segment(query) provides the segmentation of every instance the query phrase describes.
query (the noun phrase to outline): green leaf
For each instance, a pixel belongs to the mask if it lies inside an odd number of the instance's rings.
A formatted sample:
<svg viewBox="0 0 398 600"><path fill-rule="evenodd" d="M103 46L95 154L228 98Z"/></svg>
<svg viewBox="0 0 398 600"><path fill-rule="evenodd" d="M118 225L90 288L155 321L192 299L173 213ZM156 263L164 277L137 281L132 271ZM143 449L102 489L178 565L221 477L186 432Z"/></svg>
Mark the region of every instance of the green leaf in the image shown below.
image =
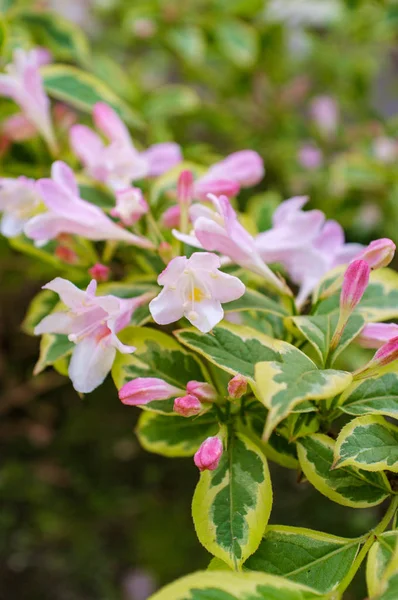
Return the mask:
<svg viewBox="0 0 398 600"><path fill-rule="evenodd" d="M398 578L393 582L389 583L386 579L385 574L389 575L388 571L392 572L396 571L396 566L398 550L398 531L389 531L378 535L376 540L369 551L366 569L366 578L369 598L387 598L382 595L384 591L388 591L388 586L395 588L395 596L390 596L390 600L394 600L397 596L398 592Z"/></svg>
<svg viewBox="0 0 398 600"><path fill-rule="evenodd" d="M269 526L258 549L245 563L244 569L264 572L285 577L292 581L309 586L321 593L327 593L335 590L348 572L362 543L357 539L349 539L303 528L283 526Z"/></svg>
<svg viewBox="0 0 398 600"><path fill-rule="evenodd" d="M296 327L301 335L309 342L316 352L322 366L324 366L328 356L331 340L335 331L339 317L337 310L335 313L326 315L305 316L291 317L285 320L285 322L288 328ZM362 316L358 314L355 314L350 316L339 343L331 356L331 360L330 364L332 364L343 350L357 337L364 326L365 322Z"/></svg>
<svg viewBox="0 0 398 600"><path fill-rule="evenodd" d="M182 60L193 65L197 65L203 62L205 56L206 46L206 41L201 28L194 26L182 26L182 27L171 29L167 32L166 39L170 45Z"/></svg>
<svg viewBox="0 0 398 600"><path fill-rule="evenodd" d="M21 327L24 332L30 335L34 335L34 329L39 322L53 310L58 302L57 296L52 292L48 290L41 290L35 297L30 304L24 320Z"/></svg>
<svg viewBox="0 0 398 600"><path fill-rule="evenodd" d="M284 344L284 349L275 360L264 362L259 362L255 367L255 375L257 390L257 395L262 402L269 410L263 436L267 440L275 426L291 412L294 407L307 400L320 400L333 397L343 391L352 382L352 375L348 372L329 369L319 370L313 362L302 352L290 344Z"/></svg>
<svg viewBox="0 0 398 600"><path fill-rule="evenodd" d="M63 18L55 12L36 11L24 9L16 13L17 20L25 25L33 36L36 43L49 48L54 54L57 60L74 60L84 66L90 62L90 52L88 42L82 30L71 22Z"/></svg>
<svg viewBox="0 0 398 600"><path fill-rule="evenodd" d="M70 355L74 348L75 344L69 341L67 335L59 334L45 334L41 337L39 359L34 368L34 375L36 375L43 371L47 367L52 365L57 361Z"/></svg>
<svg viewBox="0 0 398 600"><path fill-rule="evenodd" d="M319 414L310 412L311 413L294 413L289 415L280 425L279 429L286 437L289 442L293 442L302 437L315 433L319 430L320 422Z"/></svg>
<svg viewBox="0 0 398 600"><path fill-rule="evenodd" d="M50 265L57 268L58 270L63 268L64 264L54 255L54 244L50 242L44 247L37 247L32 240L23 235L8 239L10 246L16 250Z"/></svg>
<svg viewBox="0 0 398 600"><path fill-rule="evenodd" d="M219 429L218 421L214 412L210 411L194 418L187 418L179 416L163 415L154 412L144 411L140 416L136 430L136 433L142 447L151 452L171 457L175 457L192 456L198 449L200 445L207 437L215 435Z"/></svg>
<svg viewBox="0 0 398 600"><path fill-rule="evenodd" d="M208 375L204 368L195 356L188 352L175 340L166 334L153 329L130 326L117 335L123 343L133 345L138 349L132 354L117 354L112 370L112 376L118 389L127 382L138 377L153 377L162 379L181 390L181 396L185 393L186 384L191 380L202 381L208 381ZM153 401L141 408L164 414L173 413L174 398L161 401Z"/></svg>
<svg viewBox="0 0 398 600"><path fill-rule="evenodd" d="M114 94L114 92L102 81L93 75L71 66L65 65L47 65L41 69L43 77L44 85L46 90L51 97L69 104L75 108L91 114L94 105L98 102L105 102L118 112L122 119L126 121L129 125L139 128L143 128L143 121L135 112Z"/></svg>
<svg viewBox="0 0 398 600"><path fill-rule="evenodd" d="M369 471L378 471L387 470L398 473L398 427L386 421L382 416L372 415L355 418L342 429L336 441L334 452L334 467L339 468L349 465Z"/></svg>
<svg viewBox="0 0 398 600"><path fill-rule="evenodd" d="M382 473L373 473L351 467L345 467L332 471L334 446L333 440L324 434L314 434L297 441L298 455L301 467L308 481L321 493L335 502L344 505L359 508L363 508L380 504L391 492L386 476Z"/></svg>
<svg viewBox="0 0 398 600"><path fill-rule="evenodd" d="M351 415L357 416L369 414L378 414L398 418L398 373L386 373L380 377L376 377L355 381L344 392L339 400L339 408L344 412Z"/></svg>
<svg viewBox="0 0 398 600"><path fill-rule="evenodd" d="M192 511L196 532L200 541L208 551L236 569L255 551L259 544L269 518L272 502L272 488L266 459L259 447L245 435L241 433L231 433L228 437L227 446L216 470L202 472L193 498Z"/></svg>
<svg viewBox="0 0 398 600"><path fill-rule="evenodd" d="M191 113L198 109L200 103L200 99L196 91L190 87L179 84L170 84L163 86L152 92L150 96L144 104L145 115L149 119L165 119L186 114Z"/></svg>
<svg viewBox="0 0 398 600"><path fill-rule="evenodd" d="M262 447L267 458L280 465L286 468L297 469L300 467L297 456L296 445L290 442L282 435L275 430L269 438L267 442L262 442Z"/></svg>
<svg viewBox="0 0 398 600"><path fill-rule="evenodd" d="M107 190L91 184L85 183L79 183L79 189L81 198L105 210L111 210L115 205L115 199Z"/></svg>
<svg viewBox="0 0 398 600"><path fill-rule="evenodd" d="M226 20L222 18L215 28L215 37L221 53L236 66L243 69L247 69L253 66L258 58L259 48L259 39L257 31L253 27L242 21L233 19Z"/></svg>
<svg viewBox="0 0 398 600"><path fill-rule="evenodd" d="M3 53L6 46L7 38L7 28L6 23L3 17L0 14L0 51L1 55Z"/></svg>
<svg viewBox="0 0 398 600"><path fill-rule="evenodd" d="M281 305L267 296L250 288L246 288L245 294L237 300L228 303L224 305L224 309L225 313L232 312L236 312L254 310L264 313L269 313L283 317L287 315L286 309Z"/></svg>
<svg viewBox="0 0 398 600"><path fill-rule="evenodd" d="M182 578L168 585L153 595L147 600L310 600L314 599L327 600L325 596L321 596L313 590L279 577L262 573L236 573L222 570L220 571L200 571Z"/></svg>

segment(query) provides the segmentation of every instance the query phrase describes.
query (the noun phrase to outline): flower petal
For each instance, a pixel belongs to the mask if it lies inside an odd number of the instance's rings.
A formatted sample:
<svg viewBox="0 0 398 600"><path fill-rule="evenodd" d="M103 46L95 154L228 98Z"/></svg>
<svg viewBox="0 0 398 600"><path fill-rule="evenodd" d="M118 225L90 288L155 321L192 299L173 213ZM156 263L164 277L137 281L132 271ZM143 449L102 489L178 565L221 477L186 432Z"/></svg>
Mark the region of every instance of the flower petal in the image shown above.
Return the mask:
<svg viewBox="0 0 398 600"><path fill-rule="evenodd" d="M88 336L77 344L73 352L69 367L69 375L75 390L81 393L89 393L99 386L104 380L111 369L116 355L116 349L111 345L101 342L97 343L94 337Z"/></svg>

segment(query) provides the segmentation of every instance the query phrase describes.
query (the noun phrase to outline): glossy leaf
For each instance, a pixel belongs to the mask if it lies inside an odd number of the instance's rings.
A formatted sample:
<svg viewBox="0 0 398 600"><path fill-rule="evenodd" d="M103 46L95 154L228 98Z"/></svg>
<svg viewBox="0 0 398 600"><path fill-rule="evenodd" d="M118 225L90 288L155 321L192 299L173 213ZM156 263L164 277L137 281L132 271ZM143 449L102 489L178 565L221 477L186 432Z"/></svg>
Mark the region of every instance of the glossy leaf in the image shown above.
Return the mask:
<svg viewBox="0 0 398 600"><path fill-rule="evenodd" d="M363 508L376 505L382 502L391 492L386 476L382 473L373 473L351 467L332 470L334 447L334 440L323 434L314 434L297 441L298 455L301 467L308 481L321 493L335 502L344 505L359 508Z"/></svg>
<svg viewBox="0 0 398 600"><path fill-rule="evenodd" d="M377 537L368 554L366 570L366 576L369 598L383 598L383 592L388 592L388 587L398 595L398 576L395 581L390 582L384 577L389 575L388 570L392 571L393 574L396 569L395 564L397 562L398 546L398 531L389 531L383 533ZM390 600L394 600L394 596L390 596Z"/></svg>
<svg viewBox="0 0 398 600"><path fill-rule="evenodd" d="M60 359L64 358L70 355L75 347L74 343L69 341L67 335L57 334L44 334L41 339L40 346L40 351L39 358L34 369L34 374L36 375L43 371L47 367L52 365Z"/></svg>
<svg viewBox="0 0 398 600"><path fill-rule="evenodd" d="M147 600L310 600L314 599L325 600L327 598L308 588L279 577L262 573L236 573L223 570L219 571L200 571L187 576L168 585L153 595Z"/></svg>
<svg viewBox="0 0 398 600"><path fill-rule="evenodd" d="M267 458L284 467L292 469L298 469L300 465L298 461L296 447L295 443L290 443L285 437L276 431L273 431L267 442L262 442L262 447Z"/></svg>
<svg viewBox="0 0 398 600"><path fill-rule="evenodd" d="M398 374L394 373L387 373L379 377L368 378L364 380L354 381L350 387L346 389L339 400L339 408L344 412L351 415L357 416L369 414L378 414L398 418Z"/></svg>
<svg viewBox="0 0 398 600"><path fill-rule="evenodd" d="M258 311L262 313L268 313L283 317L287 314L287 313L283 306L278 303L267 296L255 290L248 288L246 288L245 294L237 300L228 303L223 306L225 313L252 310Z"/></svg>
<svg viewBox="0 0 398 600"><path fill-rule="evenodd" d="M22 324L22 330L29 335L34 335L34 329L39 322L53 310L58 303L58 298L54 293L48 290L41 290L34 298L30 304L24 320Z"/></svg>
<svg viewBox="0 0 398 600"><path fill-rule="evenodd" d="M334 459L335 467L339 468L349 465L369 471L378 471L387 470L398 473L398 427L385 420L382 416L374 415L368 415L354 419L342 429L336 441L334 452Z"/></svg>
<svg viewBox="0 0 398 600"><path fill-rule="evenodd" d="M95 205L105 210L111 210L115 205L115 198L107 190L93 185L87 182L81 183L79 180L79 189L81 198L82 198Z"/></svg>
<svg viewBox="0 0 398 600"><path fill-rule="evenodd" d="M264 455L257 445L242 433L233 433L228 436L227 445L216 470L202 472L193 498L192 511L196 532L200 541L208 551L236 569L255 551L259 544L269 518L272 502L272 488L267 463Z"/></svg>
<svg viewBox="0 0 398 600"><path fill-rule="evenodd" d="M350 569L360 547L360 541L336 536L308 529L278 525L268 527L259 548L246 562L243 568L251 570L264 572L285 577L295 582L306 585L322 593L334 591Z"/></svg>

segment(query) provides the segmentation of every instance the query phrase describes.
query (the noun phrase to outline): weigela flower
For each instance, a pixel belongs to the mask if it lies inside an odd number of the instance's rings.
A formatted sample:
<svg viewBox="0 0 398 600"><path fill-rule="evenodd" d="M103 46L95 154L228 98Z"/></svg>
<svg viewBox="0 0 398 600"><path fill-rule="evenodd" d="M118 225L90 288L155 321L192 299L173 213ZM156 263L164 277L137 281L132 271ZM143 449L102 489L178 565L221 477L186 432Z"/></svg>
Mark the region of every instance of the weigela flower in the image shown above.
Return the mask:
<svg viewBox="0 0 398 600"><path fill-rule="evenodd" d="M378 349L391 339L398 336L398 325L394 323L367 323L356 340L362 347Z"/></svg>
<svg viewBox="0 0 398 600"><path fill-rule="evenodd" d="M209 470L214 470L217 468L223 453L223 444L221 438L218 436L213 436L207 438L201 445L196 453L195 452L194 459L195 464L199 469L200 471Z"/></svg>
<svg viewBox="0 0 398 600"><path fill-rule="evenodd" d="M393 241L387 238L381 238L373 241L356 257L366 261L371 269L376 269L385 267L391 263L395 253L396 247Z"/></svg>
<svg viewBox="0 0 398 600"><path fill-rule="evenodd" d="M244 376L238 374L229 381L228 386L228 393L230 397L234 399L238 399L245 395L247 391L248 381Z"/></svg>
<svg viewBox="0 0 398 600"><path fill-rule="evenodd" d="M0 178L0 210L3 214L0 227L1 233L6 237L12 238L22 233L26 223L44 207L39 192L36 187L34 181L22 176L15 179L9 178Z"/></svg>
<svg viewBox="0 0 398 600"><path fill-rule="evenodd" d="M80 159L91 177L105 183L114 190L128 188L131 182L144 177L157 176L165 172L181 162L182 158L180 147L176 144L171 142L155 145L143 152L139 152L134 146L127 128L116 112L111 107L104 103L97 103L93 110L93 117L95 125L106 137L110 141L107 146L100 136L91 129L83 125L74 125L70 131L70 140L73 151Z"/></svg>
<svg viewBox="0 0 398 600"><path fill-rule="evenodd" d="M43 54L39 49L27 51L18 48L14 53L12 64L7 65L6 70L6 74L0 74L0 95L8 97L14 100L22 110L24 115L37 130L39 131L50 147L55 148L55 139L50 114L50 102L44 90L42 79L38 68L43 64Z"/></svg>
<svg viewBox="0 0 398 600"><path fill-rule="evenodd" d="M217 398L217 393L215 389L212 385L208 383L191 380L187 383L186 388L188 394L196 396L200 400L204 402L214 402Z"/></svg>
<svg viewBox="0 0 398 600"><path fill-rule="evenodd" d="M128 405L139 406L147 404L150 402L164 400L181 395L182 390L169 384L164 379L150 377L148 378L139 377L132 380L123 385L119 391L119 398L123 403Z"/></svg>
<svg viewBox="0 0 398 600"><path fill-rule="evenodd" d="M143 214L147 213L149 209L148 205L140 189L135 187L130 187L122 190L118 190L115 192L116 198L116 207L110 211L112 216L118 218L127 226L131 226L139 220Z"/></svg>
<svg viewBox="0 0 398 600"><path fill-rule="evenodd" d="M350 314L359 303L369 283L370 269L368 263L364 260L354 260L347 268L344 275L340 299L340 307L341 311Z"/></svg>
<svg viewBox="0 0 398 600"><path fill-rule="evenodd" d="M60 234L67 233L78 235L91 240L108 240L123 241L127 243L145 248L153 248L153 244L148 239L137 236L117 225L98 207L84 200L79 197L79 189L73 172L64 162L58 161L52 164L52 179L42 179L37 182L37 188L49 212L37 215L27 222L24 229L26 235L37 242L42 243L55 238Z"/></svg>
<svg viewBox="0 0 398 600"><path fill-rule="evenodd" d="M76 344L69 366L69 376L75 389L82 393L89 393L101 384L111 369L116 355L117 350L122 353L132 353L136 348L124 344L119 340L116 334L129 324L133 310L149 300L147 295L131 299L122 299L112 295L96 296L97 281L92 280L85 291L81 290L68 280L57 277L42 288L56 292L68 310L52 313L43 319L35 328L35 335L48 333L68 335L69 340Z"/></svg>
<svg viewBox="0 0 398 600"><path fill-rule="evenodd" d="M158 296L150 302L149 308L153 318L158 324L165 325L179 320L184 316L196 327L204 333L209 332L216 324L222 320L224 314L221 304L235 300L242 296L245 291L245 285L237 278L219 271L221 264L220 259L214 254L204 252L193 254L189 259L184 256L174 258L163 272L158 276L158 283L165 287Z"/></svg>
<svg viewBox="0 0 398 600"><path fill-rule="evenodd" d="M203 406L199 399L196 396L187 394L187 395L181 397L177 397L174 402L174 411L181 416L185 417L189 417L198 415L203 410Z"/></svg>

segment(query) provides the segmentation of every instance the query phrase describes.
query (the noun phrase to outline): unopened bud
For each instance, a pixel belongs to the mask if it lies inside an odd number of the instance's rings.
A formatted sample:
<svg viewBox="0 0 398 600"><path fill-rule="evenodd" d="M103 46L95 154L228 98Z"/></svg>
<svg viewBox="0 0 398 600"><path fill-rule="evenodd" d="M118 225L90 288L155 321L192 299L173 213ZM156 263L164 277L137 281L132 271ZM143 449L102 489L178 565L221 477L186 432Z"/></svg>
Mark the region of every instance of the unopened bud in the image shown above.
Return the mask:
<svg viewBox="0 0 398 600"><path fill-rule="evenodd" d="M341 310L351 313L361 300L369 282L370 270L369 264L364 260L359 259L352 262L348 267L344 275L340 300L340 304Z"/></svg>
<svg viewBox="0 0 398 600"><path fill-rule="evenodd" d="M387 365L397 360L398 358L398 336L391 339L380 347L376 352L374 356L369 363L362 368L354 372L354 378L358 379L371 376L377 373L378 369Z"/></svg>
<svg viewBox="0 0 398 600"><path fill-rule="evenodd" d="M174 402L174 411L181 416L185 417L189 417L197 415L201 412L203 408L202 404L199 399L195 396L189 394L182 397L177 397Z"/></svg>
<svg viewBox="0 0 398 600"><path fill-rule="evenodd" d="M361 346L365 348L370 348L377 349L382 347L387 342L393 338L398 336L398 325L393 323L370 323L365 325L360 334L356 340L359 344Z"/></svg>
<svg viewBox="0 0 398 600"><path fill-rule="evenodd" d="M161 259L166 265L172 260L173 256L173 249L171 245L167 242L163 241L164 242L161 242L158 248L158 252Z"/></svg>
<svg viewBox="0 0 398 600"><path fill-rule="evenodd" d="M195 381L189 381L186 386L186 390L189 395L193 395L197 397L200 401L205 402L212 402L217 399L217 395L216 391L212 385L208 383Z"/></svg>
<svg viewBox="0 0 398 600"><path fill-rule="evenodd" d="M191 171L185 170L180 173L177 186L177 194L178 200L180 205L190 205L192 199L193 183L193 176Z"/></svg>
<svg viewBox="0 0 398 600"><path fill-rule="evenodd" d="M223 444L221 439L217 435L212 437L209 437L203 442L194 456L195 465L199 468L200 471L209 470L214 470L218 467L223 451Z"/></svg>
<svg viewBox="0 0 398 600"><path fill-rule="evenodd" d="M358 257L360 259L365 260L371 269L376 269L386 267L393 259L396 248L396 246L393 241L387 238L382 238L371 242Z"/></svg>
<svg viewBox="0 0 398 600"><path fill-rule="evenodd" d="M119 392L119 398L124 404L137 406L147 404L153 401L165 400L177 396L181 394L181 389L171 385L159 378L136 378L123 385Z"/></svg>
<svg viewBox="0 0 398 600"><path fill-rule="evenodd" d="M162 214L161 221L163 226L170 229L177 228L179 227L181 215L181 210L179 205L175 205L170 207Z"/></svg>
<svg viewBox="0 0 398 600"><path fill-rule="evenodd" d="M243 375L238 374L229 381L228 386L228 393L231 398L238 399L245 395L247 391L247 380Z"/></svg>
<svg viewBox="0 0 398 600"><path fill-rule="evenodd" d="M70 264L76 264L78 261L78 257L76 253L71 249L66 246L60 245L58 245L55 250L55 256L64 262Z"/></svg>
<svg viewBox="0 0 398 600"><path fill-rule="evenodd" d="M96 263L95 265L88 270L89 275L98 282L104 282L108 281L110 273L110 268L107 266L100 263Z"/></svg>

